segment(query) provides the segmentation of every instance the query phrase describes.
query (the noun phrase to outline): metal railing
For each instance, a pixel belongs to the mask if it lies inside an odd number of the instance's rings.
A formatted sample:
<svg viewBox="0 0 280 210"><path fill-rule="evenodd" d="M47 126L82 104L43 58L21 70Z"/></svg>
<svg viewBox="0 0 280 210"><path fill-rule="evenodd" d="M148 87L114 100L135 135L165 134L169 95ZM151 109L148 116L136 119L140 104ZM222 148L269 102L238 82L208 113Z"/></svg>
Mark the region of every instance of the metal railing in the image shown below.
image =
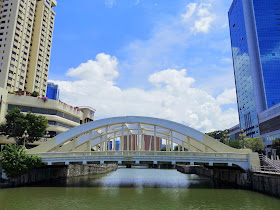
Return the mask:
<svg viewBox="0 0 280 210"><path fill-rule="evenodd" d="M275 174L279 174L280 176L280 170L274 167L268 166L251 166L251 171L253 172L264 173Z"/></svg>
<svg viewBox="0 0 280 210"><path fill-rule="evenodd" d="M90 157L88 156L94 157L115 156L154 156L161 157L159 156L178 157L195 157L214 158L218 158L231 159L229 158L238 159L244 159L248 160L249 156L248 154L240 153L219 153L197 152L166 152L160 151L162 152L154 151L104 151L102 152L96 151L92 152L58 152L40 153L36 153L32 154L35 155L39 156L43 158L47 158L66 157Z"/></svg>
<svg viewBox="0 0 280 210"><path fill-rule="evenodd" d="M277 164L277 162L271 159L264 155L260 154L259 155L260 161L268 165L267 166L267 167L271 168L275 168L273 169L280 171L280 165Z"/></svg>

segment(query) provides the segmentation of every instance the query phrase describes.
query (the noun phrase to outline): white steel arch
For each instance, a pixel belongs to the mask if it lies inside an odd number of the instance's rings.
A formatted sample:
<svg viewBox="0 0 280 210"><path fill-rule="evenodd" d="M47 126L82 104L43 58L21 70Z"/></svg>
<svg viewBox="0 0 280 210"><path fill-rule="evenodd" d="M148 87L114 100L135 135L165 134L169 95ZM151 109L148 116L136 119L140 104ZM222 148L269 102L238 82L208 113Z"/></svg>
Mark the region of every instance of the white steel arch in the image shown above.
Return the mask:
<svg viewBox="0 0 280 210"><path fill-rule="evenodd" d="M84 124L69 130L49 140L45 143L33 149L28 150L28 153L58 152L83 151L90 151L93 146L100 151L107 151L109 147L110 141L114 146L117 139L120 141L120 151L131 150L144 151L146 145L143 137L146 135L153 137L154 142L149 142L150 144L157 145L156 137L161 138L166 140L167 144L167 150L173 150L174 144L178 144L182 150L187 149L188 151L205 152L219 152L242 153L251 153L251 150L246 149L240 150L229 147L226 145L221 143L207 135L185 125L162 119L149 117L131 116L127 116L123 117L116 117L98 120ZM135 139L134 148L128 142ZM154 150L157 148L154 145Z"/></svg>

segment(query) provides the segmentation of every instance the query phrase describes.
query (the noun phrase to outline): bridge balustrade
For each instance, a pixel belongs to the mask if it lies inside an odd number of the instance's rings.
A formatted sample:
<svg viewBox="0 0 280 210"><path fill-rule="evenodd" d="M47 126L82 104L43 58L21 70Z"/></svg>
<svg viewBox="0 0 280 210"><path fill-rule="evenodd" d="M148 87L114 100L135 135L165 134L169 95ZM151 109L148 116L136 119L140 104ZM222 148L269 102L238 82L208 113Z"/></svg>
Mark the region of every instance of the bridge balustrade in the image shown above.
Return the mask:
<svg viewBox="0 0 280 210"><path fill-rule="evenodd" d="M145 151L106 151L102 152L71 152L49 153L39 153L33 154L39 156L43 158L67 157L94 157L115 156L159 156L178 157L195 157L216 158L227 158L225 159L231 158L248 159L248 154L238 153L214 153L192 152L165 152Z"/></svg>

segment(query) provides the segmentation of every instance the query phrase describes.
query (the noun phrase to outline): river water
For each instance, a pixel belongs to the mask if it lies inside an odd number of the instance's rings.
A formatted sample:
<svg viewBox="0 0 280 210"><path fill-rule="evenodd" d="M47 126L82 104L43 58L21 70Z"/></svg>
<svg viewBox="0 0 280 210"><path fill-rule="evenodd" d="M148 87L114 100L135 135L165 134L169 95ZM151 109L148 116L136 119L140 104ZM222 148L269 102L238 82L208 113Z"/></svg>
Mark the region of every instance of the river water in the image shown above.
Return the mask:
<svg viewBox="0 0 280 210"><path fill-rule="evenodd" d="M136 168L129 169L119 168L118 170L104 175L95 175L58 180L26 187L7 189L0 189L0 209L39 209L41 210L46 209L50 210L63 209L69 210L72 209L122 209L126 210L141 209L145 210L154 209L162 210L169 209L276 209L280 210L280 199L273 198L259 193L244 190L236 189L226 186L215 184L210 180L196 175L188 175L172 170Z"/></svg>

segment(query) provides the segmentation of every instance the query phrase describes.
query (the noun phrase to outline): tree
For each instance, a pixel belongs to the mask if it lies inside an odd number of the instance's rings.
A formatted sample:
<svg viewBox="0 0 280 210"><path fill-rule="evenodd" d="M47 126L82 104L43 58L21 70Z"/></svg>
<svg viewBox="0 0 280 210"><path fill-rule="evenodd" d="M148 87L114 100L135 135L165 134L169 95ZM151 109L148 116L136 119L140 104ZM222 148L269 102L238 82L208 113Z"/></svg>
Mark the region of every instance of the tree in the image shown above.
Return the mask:
<svg viewBox="0 0 280 210"><path fill-rule="evenodd" d="M272 141L272 146L271 147L272 149L276 149L276 153L279 157L280 155L280 142L279 138L276 138L276 139Z"/></svg>
<svg viewBox="0 0 280 210"><path fill-rule="evenodd" d="M31 95L31 96L36 97L40 96L38 95L40 94L36 91L33 91Z"/></svg>
<svg viewBox="0 0 280 210"><path fill-rule="evenodd" d="M168 151L166 149L168 148L164 147L160 149L162 150L160 151Z"/></svg>
<svg viewBox="0 0 280 210"><path fill-rule="evenodd" d="M2 162L3 168L8 177L12 178L23 174L28 172L33 169L42 165L42 161L40 157L29 155L26 154L23 146L19 146L10 144L6 144L8 145L5 145L3 151L0 153L3 157Z"/></svg>
<svg viewBox="0 0 280 210"><path fill-rule="evenodd" d="M221 143L225 143L223 144L227 143L225 141L225 135L226 131L224 130L225 131L220 130L216 130L218 131L215 131L207 133L205 133L215 139L219 139Z"/></svg>
<svg viewBox="0 0 280 210"><path fill-rule="evenodd" d="M245 138L244 141L245 147L250 149L255 152L262 153L264 152L265 147L263 142L260 137L256 137L254 138Z"/></svg>
<svg viewBox="0 0 280 210"><path fill-rule="evenodd" d="M30 137L28 140L30 141L28 142L34 142L32 141L38 140L42 137L44 136L44 131L45 133L47 126L48 128L48 121L45 117L40 115L38 116L30 112L28 112L25 117L28 123L27 127L26 129Z"/></svg>
<svg viewBox="0 0 280 210"><path fill-rule="evenodd" d="M16 139L17 143L18 144L22 145L24 140L22 136L26 129L29 136L26 140L28 142L34 142L34 141L39 139L44 136L45 131L48 126L48 121L45 117L41 116L37 116L29 111L26 115L22 113L21 113L19 108L13 108L15 109L8 110L8 112L5 118L6 118L6 124L5 124L1 126L2 130L3 133L9 137L13 137Z"/></svg>
<svg viewBox="0 0 280 210"><path fill-rule="evenodd" d="M237 139L228 143L228 146L238 149L241 149L242 147L242 141L239 139Z"/></svg>

